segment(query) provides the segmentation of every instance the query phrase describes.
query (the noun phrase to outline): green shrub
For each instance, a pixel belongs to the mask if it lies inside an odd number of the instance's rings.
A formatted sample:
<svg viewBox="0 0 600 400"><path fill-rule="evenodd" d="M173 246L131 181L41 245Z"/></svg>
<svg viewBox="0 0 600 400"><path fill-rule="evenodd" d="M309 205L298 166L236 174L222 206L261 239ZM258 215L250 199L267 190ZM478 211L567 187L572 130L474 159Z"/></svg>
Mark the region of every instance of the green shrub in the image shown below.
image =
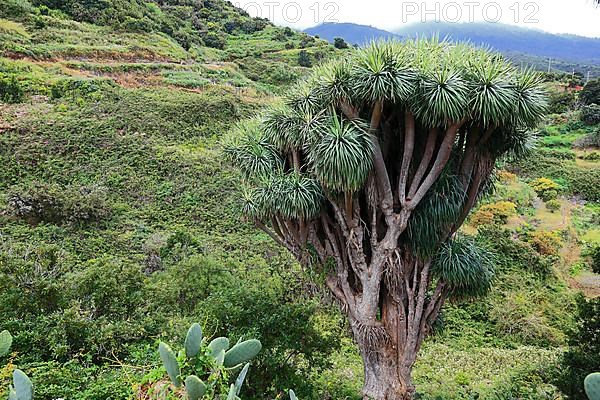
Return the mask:
<svg viewBox="0 0 600 400"><path fill-rule="evenodd" d="M312 67L312 61L308 52L304 50L299 51L298 60L298 65L309 68Z"/></svg>
<svg viewBox="0 0 600 400"><path fill-rule="evenodd" d="M560 190L569 194L578 195L584 199L590 201L600 201L600 169L596 168L592 168L580 167L573 162L569 162L549 157L536 156L528 157L527 160L513 164L511 170L517 172L524 177L536 178L542 176L546 176L561 183L564 189Z"/></svg>
<svg viewBox="0 0 600 400"><path fill-rule="evenodd" d="M510 270L515 268L527 271L543 276L549 276L552 271L552 260L539 254L530 243L515 238L513 232L496 225L488 225L479 228L477 238L497 254L496 262L500 271Z"/></svg>
<svg viewBox="0 0 600 400"><path fill-rule="evenodd" d="M581 157L583 160L590 161L600 161L600 152L598 152L594 151L586 154Z"/></svg>
<svg viewBox="0 0 600 400"><path fill-rule="evenodd" d="M99 187L63 187L59 185L33 182L27 186L13 188L8 198L8 204L13 215L34 225L41 223L64 224L69 224L99 222L108 218L111 214L111 210L108 204L108 194L105 188Z"/></svg>
<svg viewBox="0 0 600 400"><path fill-rule="evenodd" d="M591 104L582 107L581 112L581 120L585 123L589 125L595 125L600 124L600 105L596 104Z"/></svg>
<svg viewBox="0 0 600 400"><path fill-rule="evenodd" d="M600 79L596 79L588 82L580 93L580 99L583 103L588 105L593 104L600 104Z"/></svg>
<svg viewBox="0 0 600 400"><path fill-rule="evenodd" d="M482 206L471 216L470 221L474 226L477 226L495 223L502 224L507 223L509 217L516 214L516 206L514 203L507 201L501 201L496 203L486 204Z"/></svg>
<svg viewBox="0 0 600 400"><path fill-rule="evenodd" d="M219 32L210 31L202 36L203 43L208 47L219 49L224 49L227 42L225 35Z"/></svg>
<svg viewBox="0 0 600 400"><path fill-rule="evenodd" d="M28 0L0 0L0 18L3 18L19 20L34 12L34 8Z"/></svg>
<svg viewBox="0 0 600 400"><path fill-rule="evenodd" d="M554 158L561 160L572 160L572 161L576 160L576 154L570 149L562 149L544 148L540 148L536 150L538 156Z"/></svg>
<svg viewBox="0 0 600 400"><path fill-rule="evenodd" d="M560 210L561 208L561 204L558 200L554 199L553 199L546 201L546 207L549 211L553 213Z"/></svg>
<svg viewBox="0 0 600 400"><path fill-rule="evenodd" d="M575 107L576 101L577 101L575 93L572 91L551 91L549 98L549 112L555 114L561 114L571 110Z"/></svg>
<svg viewBox="0 0 600 400"><path fill-rule="evenodd" d="M131 374L126 368L106 367L101 367L75 359L62 363L51 361L30 363L26 365L28 371L35 386L35 399L44 399L95 400L107 399L116 400L127 400L132 398L134 394L133 387L135 383Z"/></svg>
<svg viewBox="0 0 600 400"><path fill-rule="evenodd" d="M544 202L546 202L555 201L558 197L558 191L556 190L546 190L541 193L540 196Z"/></svg>
<svg viewBox="0 0 600 400"><path fill-rule="evenodd" d="M562 242L561 238L557 232L552 232L548 231L538 230L531 235L530 240L536 250L542 255L557 256L561 246Z"/></svg>
<svg viewBox="0 0 600 400"><path fill-rule="evenodd" d="M346 49L349 47L347 43L344 39L340 37L336 37L335 39L334 37L334 47L336 47L338 49Z"/></svg>
<svg viewBox="0 0 600 400"><path fill-rule="evenodd" d="M570 333L569 338L569 350L563 355L562 366L557 372L556 383L563 393L573 399L586 399L582 383L587 375L593 372L600 371L600 337L600 297L587 300L581 296L578 301L577 314L577 328Z"/></svg>
<svg viewBox="0 0 600 400"><path fill-rule="evenodd" d="M533 180L528 184L535 190L537 194L541 197L548 191L556 191L561 187L557 183L550 179L544 177Z"/></svg>
<svg viewBox="0 0 600 400"><path fill-rule="evenodd" d="M504 293L502 300L496 303L490 311L490 318L495 324L498 330L504 334L509 335L524 343L551 346L563 344L565 337L564 333L557 326L553 326L544 309L538 306L538 302L542 299L542 293L526 288L508 290Z"/></svg>
<svg viewBox="0 0 600 400"><path fill-rule="evenodd" d="M107 79L92 79L70 78L65 78L57 81L50 88L51 97L55 99L66 97L76 98L80 96L85 97L97 93L110 87L115 87L114 81Z"/></svg>
<svg viewBox="0 0 600 400"><path fill-rule="evenodd" d="M24 97L24 90L21 84L17 79L15 75L9 75L7 76L1 73L0 74L0 102L9 103L19 103L23 101Z"/></svg>
<svg viewBox="0 0 600 400"><path fill-rule="evenodd" d="M588 246L585 251L584 255L589 258L592 271L600 275L600 243L593 243Z"/></svg>
<svg viewBox="0 0 600 400"><path fill-rule="evenodd" d="M567 172L566 178L569 179L569 187L572 192L580 195L585 199L592 201L600 201L600 168L578 168Z"/></svg>

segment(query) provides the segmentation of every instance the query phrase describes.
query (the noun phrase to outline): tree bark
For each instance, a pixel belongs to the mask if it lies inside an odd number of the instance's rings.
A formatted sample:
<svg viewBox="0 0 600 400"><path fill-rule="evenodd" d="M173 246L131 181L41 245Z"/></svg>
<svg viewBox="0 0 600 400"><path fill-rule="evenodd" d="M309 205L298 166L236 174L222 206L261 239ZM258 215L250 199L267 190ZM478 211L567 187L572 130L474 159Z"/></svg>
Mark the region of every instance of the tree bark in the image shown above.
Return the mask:
<svg viewBox="0 0 600 400"><path fill-rule="evenodd" d="M406 367L398 364L397 351L390 344L379 352L368 354L362 354L365 378L363 389L363 399L368 400L409 400L413 398L415 392L415 388L412 382L411 375L412 367ZM358 347L362 348L361 343Z"/></svg>

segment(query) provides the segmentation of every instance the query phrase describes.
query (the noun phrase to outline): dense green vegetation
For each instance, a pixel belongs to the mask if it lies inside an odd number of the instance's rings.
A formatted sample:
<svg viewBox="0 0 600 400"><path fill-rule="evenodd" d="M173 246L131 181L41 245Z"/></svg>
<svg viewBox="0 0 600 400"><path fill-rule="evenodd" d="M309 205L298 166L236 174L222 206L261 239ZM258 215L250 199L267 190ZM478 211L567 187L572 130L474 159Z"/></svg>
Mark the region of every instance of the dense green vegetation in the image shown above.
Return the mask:
<svg viewBox="0 0 600 400"><path fill-rule="evenodd" d="M239 214L238 173L226 164L219 142L236 122L257 112L308 71L298 64L302 50L314 66L342 50L303 34L265 24L261 29L225 28L229 19L261 25L224 2L213 1L199 19L226 41L223 49L208 46L201 34L190 33L191 45L170 30L190 31L190 21L182 10L166 2L156 3L162 17L152 16L153 3L111 2L111 11L81 15L83 1L31 2L0 0L0 295L0 331L7 328L14 337L11 353L0 359L0 396L5 396L15 366L28 373L35 386L36 399L127 399L168 378L157 351L160 340L179 350L191 323L200 322L205 337L258 338L264 347L251 366L241 398L275 398L293 388L301 399L358 399L362 376L360 357L342 318L310 269L302 269L268 237ZM458 301L448 304L435 327L440 334L424 345L414 373L421 399L545 399L568 395L577 400L583 387L576 382L598 366L597 301L579 299L572 287L591 297L599 293L591 271L600 237L598 195L598 126L579 122L579 112L568 106L565 114L550 116L540 133L541 147L530 161L505 167L519 174L499 173L495 192L485 198L479 229L470 217L464 230L496 252L496 279L490 293L478 304ZM541 177L553 179L561 209L551 214L530 183ZM128 18L153 24L151 29L132 27Z"/></svg>

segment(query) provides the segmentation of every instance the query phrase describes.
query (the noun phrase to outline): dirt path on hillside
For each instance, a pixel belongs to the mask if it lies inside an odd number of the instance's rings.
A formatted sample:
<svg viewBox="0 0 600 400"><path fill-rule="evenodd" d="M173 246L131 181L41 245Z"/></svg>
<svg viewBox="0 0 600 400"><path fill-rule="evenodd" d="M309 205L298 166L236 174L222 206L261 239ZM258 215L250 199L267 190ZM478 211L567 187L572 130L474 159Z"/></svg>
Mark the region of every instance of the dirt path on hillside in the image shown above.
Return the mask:
<svg viewBox="0 0 600 400"><path fill-rule="evenodd" d="M588 298L600 297L600 275L592 273L591 271L583 271L574 276L571 273L571 267L581 261L581 249L576 230L573 225L573 211L577 205L576 201L568 200L561 200L562 205L560 215L546 214L543 202L534 202L534 206L541 215L550 217L541 219L540 228L550 230L567 230L567 237L559 253L560 257L560 271L571 288L581 291Z"/></svg>

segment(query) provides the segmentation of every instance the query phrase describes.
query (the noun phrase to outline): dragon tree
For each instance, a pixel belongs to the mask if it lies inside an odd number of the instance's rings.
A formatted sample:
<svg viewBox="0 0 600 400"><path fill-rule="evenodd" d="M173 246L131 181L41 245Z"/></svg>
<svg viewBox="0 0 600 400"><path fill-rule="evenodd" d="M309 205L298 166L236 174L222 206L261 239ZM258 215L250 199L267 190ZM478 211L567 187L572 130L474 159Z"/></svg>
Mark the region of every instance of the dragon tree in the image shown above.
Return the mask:
<svg viewBox="0 0 600 400"><path fill-rule="evenodd" d="M531 130L545 114L546 103L540 77L535 72L515 68L500 56L483 49L436 40L420 40L409 42L378 42L314 69L312 75L290 91L281 103L241 125L227 137L226 152L243 174L243 213L305 266L316 269L348 320L364 363L364 399L411 399L416 392L410 375L420 348L447 299L472 298L488 291L495 271L487 252L459 230L472 208L491 187L496 161L508 157L522 157L531 146Z"/></svg>

